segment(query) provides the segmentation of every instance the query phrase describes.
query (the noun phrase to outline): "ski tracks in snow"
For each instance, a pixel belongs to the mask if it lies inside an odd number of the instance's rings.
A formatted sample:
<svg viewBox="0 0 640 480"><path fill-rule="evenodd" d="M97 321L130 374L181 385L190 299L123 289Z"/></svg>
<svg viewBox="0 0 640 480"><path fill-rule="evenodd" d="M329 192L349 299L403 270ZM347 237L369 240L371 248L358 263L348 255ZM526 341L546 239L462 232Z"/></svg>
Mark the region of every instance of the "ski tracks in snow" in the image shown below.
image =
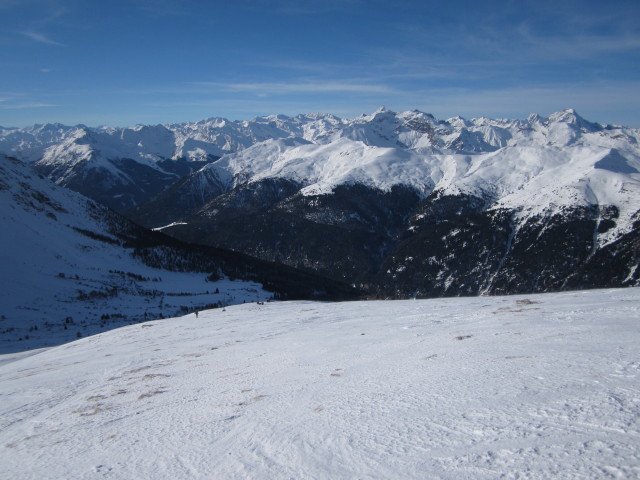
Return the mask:
<svg viewBox="0 0 640 480"><path fill-rule="evenodd" d="M0 460L13 478L276 478L443 478L637 478L640 464L640 359L637 353L640 289L533 296L328 304L301 302L240 306L203 312L197 322L189 317L131 326L54 349L0 366Z"/></svg>

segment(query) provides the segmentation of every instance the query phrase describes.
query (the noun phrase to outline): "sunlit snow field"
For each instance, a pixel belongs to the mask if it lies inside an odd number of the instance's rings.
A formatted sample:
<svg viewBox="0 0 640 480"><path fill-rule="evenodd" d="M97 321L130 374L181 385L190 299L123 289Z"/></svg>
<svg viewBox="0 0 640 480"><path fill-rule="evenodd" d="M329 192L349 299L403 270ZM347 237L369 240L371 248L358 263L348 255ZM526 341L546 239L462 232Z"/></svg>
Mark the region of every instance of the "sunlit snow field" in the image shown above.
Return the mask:
<svg viewBox="0 0 640 480"><path fill-rule="evenodd" d="M20 358L10 355L0 359L0 477L15 479L191 479L363 479L638 478L640 474L640 288L523 296L336 303L291 302L241 305L183 317L129 326Z"/></svg>

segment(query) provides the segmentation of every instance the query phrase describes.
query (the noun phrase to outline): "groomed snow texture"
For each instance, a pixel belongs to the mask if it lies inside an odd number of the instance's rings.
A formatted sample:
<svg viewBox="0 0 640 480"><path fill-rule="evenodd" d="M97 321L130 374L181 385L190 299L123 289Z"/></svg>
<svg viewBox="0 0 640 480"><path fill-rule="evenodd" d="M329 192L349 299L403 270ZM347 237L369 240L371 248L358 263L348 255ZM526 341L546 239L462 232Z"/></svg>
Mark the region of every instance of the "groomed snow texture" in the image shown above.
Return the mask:
<svg viewBox="0 0 640 480"><path fill-rule="evenodd" d="M121 328L38 353L0 357L0 477L15 479L305 479L397 479L638 478L640 474L640 322L640 289L629 289L505 297L339 303L292 302L242 305Z"/></svg>

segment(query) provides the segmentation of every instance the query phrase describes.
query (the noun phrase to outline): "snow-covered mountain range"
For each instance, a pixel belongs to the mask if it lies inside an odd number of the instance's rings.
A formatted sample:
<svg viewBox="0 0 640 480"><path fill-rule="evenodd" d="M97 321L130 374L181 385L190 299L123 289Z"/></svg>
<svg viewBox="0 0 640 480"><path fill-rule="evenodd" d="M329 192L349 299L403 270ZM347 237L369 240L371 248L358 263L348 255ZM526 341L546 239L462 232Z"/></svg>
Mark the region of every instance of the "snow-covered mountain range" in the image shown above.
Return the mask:
<svg viewBox="0 0 640 480"><path fill-rule="evenodd" d="M570 109L544 117L534 114L523 120L451 118L443 121L420 111L394 112L381 108L372 114L348 120L325 114L259 117L246 122L214 118L195 123L124 128L48 125L22 129L0 129L0 150L31 162L40 173L132 217L136 221L188 241L235 249L261 258L315 270L331 277L371 286L381 294L422 295L544 290L561 288L634 284L638 281L637 221L640 208L640 130L614 125L602 125L585 120ZM608 271L599 276L597 262L605 262Z"/></svg>
<svg viewBox="0 0 640 480"><path fill-rule="evenodd" d="M580 479L637 478L640 471L640 365L638 355L640 336L640 288L521 296L329 303L297 302L240 305L174 318L128 326L22 358L0 356L0 461L4 478L27 480L72 479L347 479Z"/></svg>
<svg viewBox="0 0 640 480"><path fill-rule="evenodd" d="M72 186L80 175L83 181L97 172L103 189L134 184L142 191L136 198L146 199L160 190L150 179L135 178L122 162L131 161L148 176L163 178L163 187L203 164L225 156L208 167L220 182L219 188L229 190L235 186L268 178L283 178L301 183L304 196L330 192L338 185L357 183L387 191L394 185L412 186L424 197L435 191L445 194L461 192L485 197L495 205L513 207L605 203L626 203L630 196L608 198L623 189L620 184L602 186L602 177L611 172L619 174L637 174L640 164L639 130L588 122L570 109L544 117L534 114L525 120L510 120L482 118L466 120L458 116L444 121L418 111L395 113L382 107L372 114L348 120L324 114L258 117L246 122L215 118L193 123L133 127L129 128L67 126L50 124L21 129L0 127L0 152L34 164L59 184ZM122 196L116 193L110 203L117 207ZM124 207L139 203L132 198Z"/></svg>
<svg viewBox="0 0 640 480"><path fill-rule="evenodd" d="M341 120L329 115L312 115L290 118L278 115L256 118L250 121L230 121L220 118L214 118L194 123L168 125L138 126L128 128L72 126L57 124L36 125L28 128L0 128L0 152L34 164L38 170L62 185L74 189L121 211L137 204L162 190L185 175L225 154L239 151L259 142L277 138L320 136L334 124L339 124Z"/></svg>
<svg viewBox="0 0 640 480"><path fill-rule="evenodd" d="M412 187L423 199L436 192L440 195L470 195L482 198L490 209L517 208L525 215L556 211L564 206L617 205L620 209L620 219L617 226L604 241L628 230L630 221L640 207L640 130L603 126L585 121L573 109L557 113L547 118L533 115L524 121L453 118L443 122L421 112L413 111L396 114L383 108L370 115L339 123L329 123L325 117L313 122L314 127L302 131L303 135L269 139L228 155L202 169L200 176L210 171L228 191L242 184L277 178L293 181L301 186L300 193L309 197L333 192L337 186L359 184L385 192L398 185Z"/></svg>

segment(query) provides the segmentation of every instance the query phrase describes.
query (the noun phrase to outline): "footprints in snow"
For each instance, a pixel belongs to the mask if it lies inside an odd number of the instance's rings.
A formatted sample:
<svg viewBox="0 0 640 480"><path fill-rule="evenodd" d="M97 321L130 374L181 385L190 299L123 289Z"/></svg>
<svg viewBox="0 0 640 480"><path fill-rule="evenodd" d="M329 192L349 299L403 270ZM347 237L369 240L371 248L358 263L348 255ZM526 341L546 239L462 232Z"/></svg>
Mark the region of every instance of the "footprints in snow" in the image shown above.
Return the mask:
<svg viewBox="0 0 640 480"><path fill-rule="evenodd" d="M239 403L238 406L246 406L252 403L254 403L264 399L268 397L268 395L256 395L250 399Z"/></svg>
<svg viewBox="0 0 640 480"><path fill-rule="evenodd" d="M259 394L247 399L240 402L235 405L239 407L245 408L252 404L260 401L264 399L269 397L269 395L265 395ZM225 421L231 421L237 419L241 417L241 411L239 411L232 415L225 418ZM253 389L242 389L241 392L243 394L247 394L253 392Z"/></svg>
<svg viewBox="0 0 640 480"><path fill-rule="evenodd" d="M515 301L515 308L512 306L507 306L499 308L496 311L492 312L494 314L511 312L509 313L521 313L525 311L534 310L540 310L540 307L531 307L531 305L539 304L540 302L527 299L520 299Z"/></svg>
<svg viewBox="0 0 640 480"><path fill-rule="evenodd" d="M143 375L135 375L150 369L165 367L175 362L171 361L154 363L125 371L120 375L108 378L106 382L115 382L109 386L112 388L108 393L97 393L86 398L87 405L82 406L73 411L82 417L93 416L113 409L117 407L117 403L112 400L119 398L124 399L129 398L127 394L139 395L135 398L139 401L164 393L168 391L166 386L158 385L152 385L160 379L171 377L171 375L163 373L146 373ZM141 384L145 385L143 389L136 388ZM123 384L128 388L119 385Z"/></svg>
<svg viewBox="0 0 640 480"><path fill-rule="evenodd" d="M154 391L150 391L139 395L138 400L143 400L141 399L148 398L154 396L158 394L165 393L168 391L166 390L164 390L158 389Z"/></svg>
<svg viewBox="0 0 640 480"><path fill-rule="evenodd" d="M471 338L474 336L472 335L463 335L461 336L456 336L455 339L459 341Z"/></svg>
<svg viewBox="0 0 640 480"><path fill-rule="evenodd" d="M113 467L108 467L104 465L97 465L94 469L95 472L98 473L106 474L112 471L113 469Z"/></svg>
<svg viewBox="0 0 640 480"><path fill-rule="evenodd" d="M241 406L245 406L250 404L261 400L268 397L270 395L256 395L250 399L239 403L238 405ZM241 393L245 394L248 393L253 392L253 389L243 389L242 388Z"/></svg>

